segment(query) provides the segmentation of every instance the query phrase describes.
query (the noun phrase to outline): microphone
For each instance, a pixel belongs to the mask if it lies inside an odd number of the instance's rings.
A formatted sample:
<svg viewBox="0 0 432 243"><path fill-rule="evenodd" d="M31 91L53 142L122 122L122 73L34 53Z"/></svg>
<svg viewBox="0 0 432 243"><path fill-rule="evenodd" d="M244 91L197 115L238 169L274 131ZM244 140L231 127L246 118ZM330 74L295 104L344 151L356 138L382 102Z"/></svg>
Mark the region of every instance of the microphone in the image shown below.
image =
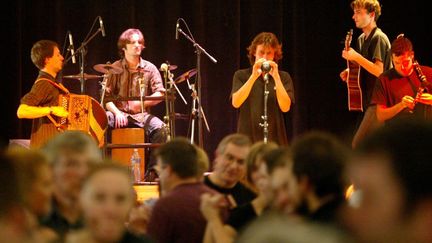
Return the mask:
<svg viewBox="0 0 432 243"><path fill-rule="evenodd" d="M178 33L179 25L179 21L177 20L176 24L176 28L175 39L178 40Z"/></svg>
<svg viewBox="0 0 432 243"><path fill-rule="evenodd" d="M164 63L162 63L160 69L158 70L166 72L168 69L168 64Z"/></svg>
<svg viewBox="0 0 432 243"><path fill-rule="evenodd" d="M75 64L76 62L75 53L73 41L72 35L70 31L68 31L69 44L70 44L69 48L71 52L72 63Z"/></svg>
<svg viewBox="0 0 432 243"><path fill-rule="evenodd" d="M261 69L264 73L268 73L271 69L270 63L268 61L264 61L262 64Z"/></svg>
<svg viewBox="0 0 432 243"><path fill-rule="evenodd" d="M104 38L106 36L105 33L104 25L103 24L102 18L103 17L99 16L99 22L102 35Z"/></svg>

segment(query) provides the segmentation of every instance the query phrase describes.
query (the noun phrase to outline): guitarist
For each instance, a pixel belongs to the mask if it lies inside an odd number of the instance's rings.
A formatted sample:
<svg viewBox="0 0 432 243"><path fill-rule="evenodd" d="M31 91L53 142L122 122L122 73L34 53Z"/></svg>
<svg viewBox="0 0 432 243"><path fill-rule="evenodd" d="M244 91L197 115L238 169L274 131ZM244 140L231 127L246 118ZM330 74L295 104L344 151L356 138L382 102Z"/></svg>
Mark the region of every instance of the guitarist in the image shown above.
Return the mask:
<svg viewBox="0 0 432 243"><path fill-rule="evenodd" d="M358 118L357 125L357 130L352 142L353 149L361 139L381 124L376 118L376 106L369 106L372 93L377 77L386 70L390 69L392 65L390 55L390 42L386 34L381 31L377 26L377 21L381 13L381 7L378 0L355 0L350 3L354 13L352 17L357 28L361 29L363 33L358 37L357 41L356 50L352 48L342 51L342 57L349 61L357 63L360 67L360 75L359 84L362 91L363 114ZM341 80L348 81L348 68L340 73Z"/></svg>
<svg viewBox="0 0 432 243"><path fill-rule="evenodd" d="M17 111L18 118L33 119L30 146L34 148L39 148L49 139L58 133L55 126L46 116L50 115L60 117L68 117L68 112L64 108L58 105L59 95L63 93L68 93L67 89L62 85L56 81L57 75L62 68L64 59L59 50L57 43L49 40L40 40L34 44L31 50L31 59L35 66L40 70L37 78L30 91L21 99L21 103Z"/></svg>

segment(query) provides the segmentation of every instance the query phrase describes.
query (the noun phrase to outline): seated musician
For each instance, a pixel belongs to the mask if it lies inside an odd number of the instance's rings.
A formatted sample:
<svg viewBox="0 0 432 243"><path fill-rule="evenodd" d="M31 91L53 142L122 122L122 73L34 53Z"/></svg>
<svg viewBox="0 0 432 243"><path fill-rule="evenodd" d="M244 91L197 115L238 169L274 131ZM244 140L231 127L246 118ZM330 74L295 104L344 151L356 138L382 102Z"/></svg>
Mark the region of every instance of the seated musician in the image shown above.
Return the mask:
<svg viewBox="0 0 432 243"><path fill-rule="evenodd" d="M64 59L59 50L57 43L49 40L40 40L34 44L31 50L31 59L35 66L40 70L39 74L30 91L26 95L22 97L20 106L18 107L17 114L18 118L33 119L30 146L33 148L38 148L44 145L46 141L58 133L57 129L47 116L52 118L59 117L67 117L68 113L64 108L58 105L59 95L69 93L65 87L56 81L56 76L62 68Z"/></svg>
<svg viewBox="0 0 432 243"><path fill-rule="evenodd" d="M112 128L133 127L140 127L145 129L146 136L151 143L164 143L166 140L166 134L164 128L164 123L158 118L147 112L146 109L159 103L162 100L146 100L142 106L140 100L115 100L116 97L123 98L140 96L140 88L143 89L143 96L163 96L165 91L160 73L154 64L141 58L141 53L144 48L144 37L140 30L136 29L128 29L120 35L117 45L121 59L113 63L114 67L122 68L123 72L116 74L110 73L106 85L106 106L109 126ZM150 161L146 168L152 169L154 162ZM146 173L147 177L149 173Z"/></svg>

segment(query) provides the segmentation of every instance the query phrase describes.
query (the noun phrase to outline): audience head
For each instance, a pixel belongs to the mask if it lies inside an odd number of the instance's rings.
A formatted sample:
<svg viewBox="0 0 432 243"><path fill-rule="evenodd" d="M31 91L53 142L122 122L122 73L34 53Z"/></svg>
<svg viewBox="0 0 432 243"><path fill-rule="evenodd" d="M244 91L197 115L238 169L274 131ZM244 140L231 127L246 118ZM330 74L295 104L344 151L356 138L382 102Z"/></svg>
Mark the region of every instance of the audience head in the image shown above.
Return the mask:
<svg viewBox="0 0 432 243"><path fill-rule="evenodd" d="M354 156L348 170L348 174L354 185L358 201L346 211L346 224L362 241L369 242L432 242L430 231L432 225L431 217L432 213L432 189L429 185L432 172L432 165L430 161L432 157L432 126L430 122L401 120L383 127L362 142Z"/></svg>
<svg viewBox="0 0 432 243"><path fill-rule="evenodd" d="M54 190L55 196L59 196L68 197L72 199L78 199L82 183L92 165L101 162L102 158L101 152L96 143L88 134L80 131L65 131L52 138L44 147L44 151L53 169L54 181Z"/></svg>
<svg viewBox="0 0 432 243"><path fill-rule="evenodd" d="M288 212L288 213L292 211L292 204L291 200L292 196L288 194L294 191L289 188L297 184L292 182L294 180L291 172L292 160L291 150L287 147L279 147L281 148L274 149L263 155L263 162L260 166L259 170L262 175L268 175L268 182L265 186L268 188L263 188L263 194L267 199L270 203L271 208L277 211L284 212Z"/></svg>
<svg viewBox="0 0 432 243"><path fill-rule="evenodd" d="M125 225L129 212L134 204L134 200L132 182L127 169L123 166L107 161L91 169L83 184L80 199L84 215L86 227L90 234L96 242L120 242L123 235L126 230Z"/></svg>
<svg viewBox="0 0 432 243"><path fill-rule="evenodd" d="M198 170L198 154L196 148L186 138L178 137L162 145L156 150L155 155L157 162L155 168L159 175L161 189L166 192L170 191L179 181L186 180L193 178L197 178Z"/></svg>
<svg viewBox="0 0 432 243"><path fill-rule="evenodd" d="M298 191L292 194L296 196L292 200L297 204L295 208L307 210L305 213L312 213L315 209L310 205L312 204L310 200L312 197L318 201L330 199L330 198L339 200L343 198L346 187L344 170L348 157L348 148L343 145L335 136L329 133L317 131L313 131L303 135L294 141L292 145L293 159L292 171L296 182Z"/></svg>
<svg viewBox="0 0 432 243"><path fill-rule="evenodd" d="M250 150L246 158L246 178L247 184L251 186L254 190L255 191L257 191L256 186L256 182L258 181L259 173L260 175L259 170L260 166L263 162L263 155L279 147L277 144L273 142L265 143L261 141L257 142L251 146Z"/></svg>
<svg viewBox="0 0 432 243"><path fill-rule="evenodd" d="M208 156L205 150L198 146L195 146L195 147L197 151L197 155L198 169L197 178L202 181L204 177L204 173L208 172L210 164Z"/></svg>
<svg viewBox="0 0 432 243"><path fill-rule="evenodd" d="M250 149L251 143L250 139L246 135L240 134L232 134L223 138L219 144L216 150L216 155L214 163L214 168L212 173L212 177L216 180L219 185L218 186L230 188L234 186L241 179L245 176L246 167L246 163L245 161Z"/></svg>
<svg viewBox="0 0 432 243"><path fill-rule="evenodd" d="M30 242L30 233L31 227L28 221L23 205L23 201L18 182L17 174L11 158L5 155L3 151L0 154L0 240L13 243Z"/></svg>
<svg viewBox="0 0 432 243"><path fill-rule="evenodd" d="M53 187L53 179L52 170L44 154L36 150L30 150L20 147L15 147L8 150L7 155L12 161L17 172L18 181L18 185L22 194L25 207L34 215L40 217L47 215L51 208L51 202Z"/></svg>

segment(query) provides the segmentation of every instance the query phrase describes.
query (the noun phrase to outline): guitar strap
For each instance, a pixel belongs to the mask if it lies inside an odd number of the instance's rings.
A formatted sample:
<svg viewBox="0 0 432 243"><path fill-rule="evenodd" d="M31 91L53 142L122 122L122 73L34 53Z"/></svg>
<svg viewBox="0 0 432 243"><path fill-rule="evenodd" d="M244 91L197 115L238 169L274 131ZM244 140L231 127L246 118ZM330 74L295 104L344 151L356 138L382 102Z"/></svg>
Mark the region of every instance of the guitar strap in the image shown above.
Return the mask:
<svg viewBox="0 0 432 243"><path fill-rule="evenodd" d="M66 94L69 94L70 93L69 90L60 83L57 83L49 79L45 78L40 78L35 81L35 83L36 83L43 80L47 81L55 87L57 88Z"/></svg>

